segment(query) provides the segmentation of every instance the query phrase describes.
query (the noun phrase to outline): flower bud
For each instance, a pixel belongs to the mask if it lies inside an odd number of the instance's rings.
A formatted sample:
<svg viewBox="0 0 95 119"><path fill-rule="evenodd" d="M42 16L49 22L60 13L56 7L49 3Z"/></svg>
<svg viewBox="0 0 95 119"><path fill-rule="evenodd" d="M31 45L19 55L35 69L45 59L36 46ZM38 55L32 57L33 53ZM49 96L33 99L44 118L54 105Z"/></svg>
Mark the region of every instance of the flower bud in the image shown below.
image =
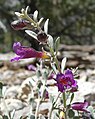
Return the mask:
<svg viewBox="0 0 95 119"><path fill-rule="evenodd" d="M39 42L43 44L47 43L47 41L48 37L46 33L42 31L41 31L37 34L37 38Z"/></svg>
<svg viewBox="0 0 95 119"><path fill-rule="evenodd" d="M28 21L24 20L16 20L11 23L11 27L15 30L22 30L28 27L30 27L30 23Z"/></svg>
<svg viewBox="0 0 95 119"><path fill-rule="evenodd" d="M59 117L60 115L60 119L65 119L65 115L63 111L61 111Z"/></svg>

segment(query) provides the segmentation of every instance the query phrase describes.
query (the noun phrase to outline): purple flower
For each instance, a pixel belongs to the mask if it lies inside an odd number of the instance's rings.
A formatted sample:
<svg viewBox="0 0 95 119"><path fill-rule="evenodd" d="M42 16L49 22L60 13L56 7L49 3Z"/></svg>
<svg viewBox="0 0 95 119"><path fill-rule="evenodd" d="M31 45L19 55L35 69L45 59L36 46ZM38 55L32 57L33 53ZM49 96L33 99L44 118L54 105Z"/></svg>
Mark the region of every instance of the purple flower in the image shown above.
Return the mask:
<svg viewBox="0 0 95 119"><path fill-rule="evenodd" d="M60 73L58 74L57 74L56 78L58 89L60 92L64 92L64 91L73 89L73 88L77 87L77 83L74 79L74 77L72 71L68 69L69 70L66 70L65 74Z"/></svg>
<svg viewBox="0 0 95 119"><path fill-rule="evenodd" d="M36 67L35 66L31 64L32 65L29 65L27 66L28 70L32 71L36 71Z"/></svg>
<svg viewBox="0 0 95 119"><path fill-rule="evenodd" d="M78 111L83 111L88 113L90 112L86 109L88 106L88 102L84 101L85 102L76 102L71 105L71 108Z"/></svg>
<svg viewBox="0 0 95 119"><path fill-rule="evenodd" d="M78 87L77 83L74 87L73 85L72 88L71 87L70 92L73 92L71 93L78 91Z"/></svg>
<svg viewBox="0 0 95 119"><path fill-rule="evenodd" d="M50 58L47 54L46 52L39 52L32 48L26 47L27 46L22 46L20 42L15 43L13 44L13 48L14 52L19 56L13 58L13 59L10 60L13 61L18 61L20 59L33 58L40 58L45 59Z"/></svg>

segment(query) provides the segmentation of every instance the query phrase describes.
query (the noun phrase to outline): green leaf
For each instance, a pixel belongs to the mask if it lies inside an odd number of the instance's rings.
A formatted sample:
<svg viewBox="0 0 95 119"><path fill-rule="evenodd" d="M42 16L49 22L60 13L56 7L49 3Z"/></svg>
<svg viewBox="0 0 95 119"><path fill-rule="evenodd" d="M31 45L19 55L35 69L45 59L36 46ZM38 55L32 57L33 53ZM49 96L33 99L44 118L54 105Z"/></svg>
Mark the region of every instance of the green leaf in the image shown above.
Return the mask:
<svg viewBox="0 0 95 119"><path fill-rule="evenodd" d="M70 103L73 101L74 97L74 93L72 93L70 101Z"/></svg>
<svg viewBox="0 0 95 119"><path fill-rule="evenodd" d="M68 114L69 118L73 118L75 114L73 110L71 108L68 112Z"/></svg>
<svg viewBox="0 0 95 119"><path fill-rule="evenodd" d="M50 48L54 49L53 38L51 35L48 35L48 37L47 41Z"/></svg>
<svg viewBox="0 0 95 119"><path fill-rule="evenodd" d="M41 71L39 70L37 70L36 74L38 78L41 76Z"/></svg>
<svg viewBox="0 0 95 119"><path fill-rule="evenodd" d="M91 106L90 105L87 109L89 112L90 110L90 113L92 117L92 118L90 119L95 119L93 118L95 114L95 111L93 107Z"/></svg>
<svg viewBox="0 0 95 119"><path fill-rule="evenodd" d="M56 74L58 73L56 68L55 64L51 63L51 66L53 70Z"/></svg>
<svg viewBox="0 0 95 119"><path fill-rule="evenodd" d="M38 21L38 11L36 10L33 15L33 19L36 21Z"/></svg>
<svg viewBox="0 0 95 119"><path fill-rule="evenodd" d="M48 77L48 73L46 69L42 74L42 77L45 79L49 78Z"/></svg>
<svg viewBox="0 0 95 119"><path fill-rule="evenodd" d="M0 97L3 97L2 93L3 85L0 81Z"/></svg>
<svg viewBox="0 0 95 119"><path fill-rule="evenodd" d="M58 37L55 42L55 47L54 45L56 53L58 52L58 48L60 43L60 37Z"/></svg>
<svg viewBox="0 0 95 119"><path fill-rule="evenodd" d="M39 19L41 20L38 21L38 26L39 24L39 27L42 22L44 18L43 17Z"/></svg>
<svg viewBox="0 0 95 119"><path fill-rule="evenodd" d="M65 66L66 64L67 58L66 57L62 59L61 66L61 72L64 73Z"/></svg>
<svg viewBox="0 0 95 119"><path fill-rule="evenodd" d="M48 24L49 20L48 18L45 22L44 27L44 31L47 35L48 33Z"/></svg>
<svg viewBox="0 0 95 119"><path fill-rule="evenodd" d="M37 34L34 32L30 30L25 30L26 33L30 36L37 40Z"/></svg>

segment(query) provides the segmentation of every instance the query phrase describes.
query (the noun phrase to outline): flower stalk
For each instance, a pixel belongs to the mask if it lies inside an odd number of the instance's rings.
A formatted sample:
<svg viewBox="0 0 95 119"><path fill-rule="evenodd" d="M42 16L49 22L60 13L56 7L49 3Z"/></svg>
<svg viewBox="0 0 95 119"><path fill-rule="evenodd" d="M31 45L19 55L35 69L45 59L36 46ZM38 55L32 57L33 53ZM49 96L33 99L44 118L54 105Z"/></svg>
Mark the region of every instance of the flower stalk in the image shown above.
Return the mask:
<svg viewBox="0 0 95 119"><path fill-rule="evenodd" d="M53 103L52 103L49 113L49 117L48 115L49 119L51 119L53 109L59 109L55 107L57 106L54 104L56 104L59 97L61 93L59 93L57 97Z"/></svg>
<svg viewBox="0 0 95 119"><path fill-rule="evenodd" d="M67 119L67 117L66 110L67 112L66 107L66 95L64 91L63 94L63 103L65 110L64 114L65 112L65 119Z"/></svg>
<svg viewBox="0 0 95 119"><path fill-rule="evenodd" d="M35 115L35 119L37 119L39 108L41 101L41 99L39 99L37 103Z"/></svg>
<svg viewBox="0 0 95 119"><path fill-rule="evenodd" d="M43 88L41 98L38 99L36 110L35 115L35 119L37 119L39 110L39 107L44 97L45 88L47 80L47 79L44 78L45 80L43 84Z"/></svg>
<svg viewBox="0 0 95 119"><path fill-rule="evenodd" d="M52 104L50 109L48 118L51 119L53 108L53 104Z"/></svg>

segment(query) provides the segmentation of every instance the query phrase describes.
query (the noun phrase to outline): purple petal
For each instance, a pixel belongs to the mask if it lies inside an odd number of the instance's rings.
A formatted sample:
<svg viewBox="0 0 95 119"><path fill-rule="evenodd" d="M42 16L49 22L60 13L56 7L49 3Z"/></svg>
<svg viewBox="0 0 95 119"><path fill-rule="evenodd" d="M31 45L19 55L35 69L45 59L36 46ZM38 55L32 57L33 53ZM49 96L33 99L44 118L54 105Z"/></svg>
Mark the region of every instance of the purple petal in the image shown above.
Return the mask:
<svg viewBox="0 0 95 119"><path fill-rule="evenodd" d="M19 42L15 43L13 45L13 49L16 53L17 49L21 48L21 43Z"/></svg>
<svg viewBox="0 0 95 119"><path fill-rule="evenodd" d="M72 109L81 111L88 112L90 112L85 108L88 106L88 102L78 102L74 103L71 105Z"/></svg>
<svg viewBox="0 0 95 119"><path fill-rule="evenodd" d="M74 92L78 91L78 85L74 86L76 87L73 86L70 91L70 92Z"/></svg>
<svg viewBox="0 0 95 119"><path fill-rule="evenodd" d="M15 61L19 61L17 60L21 59L21 57L15 57L11 59L11 62Z"/></svg>
<svg viewBox="0 0 95 119"><path fill-rule="evenodd" d="M31 64L32 65L29 65L27 66L28 70L32 71L36 71L36 67L35 66Z"/></svg>
<svg viewBox="0 0 95 119"><path fill-rule="evenodd" d="M60 79L64 79L65 77L65 75L61 73L59 73L58 75L57 73L56 80L57 81L58 81L59 83Z"/></svg>
<svg viewBox="0 0 95 119"><path fill-rule="evenodd" d="M61 84L57 84L58 88L58 91L63 92L65 91L64 86Z"/></svg>
<svg viewBox="0 0 95 119"><path fill-rule="evenodd" d="M65 76L71 78L69 79L74 79L72 71L68 69L68 70L65 71Z"/></svg>

